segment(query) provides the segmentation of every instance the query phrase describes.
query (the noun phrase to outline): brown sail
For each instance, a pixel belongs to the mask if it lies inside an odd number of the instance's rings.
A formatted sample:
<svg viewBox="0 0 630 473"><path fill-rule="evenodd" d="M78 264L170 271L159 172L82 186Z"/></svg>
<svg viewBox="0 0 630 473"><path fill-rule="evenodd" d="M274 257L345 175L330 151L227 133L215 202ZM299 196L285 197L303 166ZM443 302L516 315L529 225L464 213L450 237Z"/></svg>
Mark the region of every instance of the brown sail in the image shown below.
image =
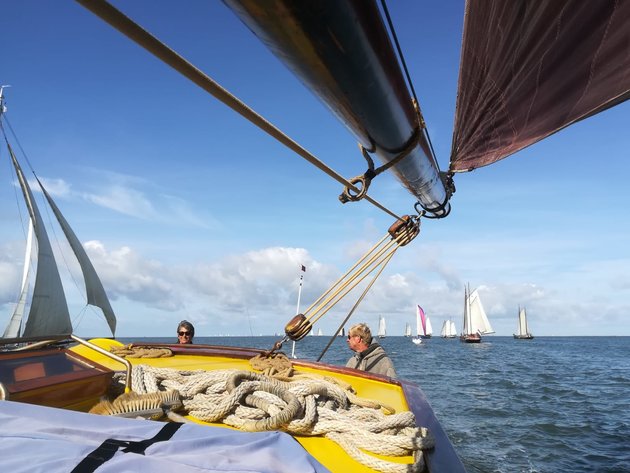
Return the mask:
<svg viewBox="0 0 630 473"><path fill-rule="evenodd" d="M497 1L470 0L466 4L455 123L450 163L450 171L464 172L496 162L574 123L630 99L630 1L600 0L588 3L582 0Z"/></svg>

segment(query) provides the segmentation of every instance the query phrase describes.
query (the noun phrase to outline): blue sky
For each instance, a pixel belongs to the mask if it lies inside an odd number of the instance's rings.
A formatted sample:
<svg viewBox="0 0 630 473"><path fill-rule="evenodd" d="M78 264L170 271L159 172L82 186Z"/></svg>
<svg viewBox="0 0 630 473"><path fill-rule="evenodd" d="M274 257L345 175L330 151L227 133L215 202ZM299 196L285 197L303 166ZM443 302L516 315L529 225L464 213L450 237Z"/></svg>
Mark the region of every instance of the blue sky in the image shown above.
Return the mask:
<svg viewBox="0 0 630 473"><path fill-rule="evenodd" d="M180 319L192 320L200 336L280 333L295 312L300 264L307 265L301 302L304 309L355 262L361 253L384 235L393 220L367 203L339 204L339 185L75 3L25 0L2 6L0 82L6 85L7 116L28 158L92 257L118 317L118 336L171 336ZM456 176L451 216L442 220L424 220L420 236L410 245L401 249L352 320L376 325L380 313L387 318L389 334L402 335L405 323L413 321L415 304L421 304L437 329L450 317L461 327L464 283L478 288L497 335L510 335L516 328L517 305L525 305L534 335L630 335L630 253L628 249L630 192L626 180L630 170L629 103L624 104L565 130L493 166ZM365 170L354 138L302 84L285 69L221 2L114 1L118 7L341 174L350 178ZM408 1L390 2L391 13L441 168L447 170L453 123L464 3ZM24 239L6 150L2 151L0 199L0 324L6 323L21 282ZM105 323L97 310L88 309L70 275L77 270L62 242L60 246L71 272L62 273L78 335L108 335ZM412 212L415 201L392 176L382 175L370 187L372 196L399 214ZM350 299L321 322L324 333L331 333L355 301Z"/></svg>

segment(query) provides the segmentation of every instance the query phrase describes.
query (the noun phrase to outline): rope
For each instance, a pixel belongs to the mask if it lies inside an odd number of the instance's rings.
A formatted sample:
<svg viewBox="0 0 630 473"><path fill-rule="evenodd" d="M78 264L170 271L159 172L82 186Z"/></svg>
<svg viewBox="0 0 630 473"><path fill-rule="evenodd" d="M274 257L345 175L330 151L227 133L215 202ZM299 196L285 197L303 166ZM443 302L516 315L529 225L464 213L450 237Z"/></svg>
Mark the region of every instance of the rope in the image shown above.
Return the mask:
<svg viewBox="0 0 630 473"><path fill-rule="evenodd" d="M419 221L409 216L403 216L394 223L387 234L378 242L323 294L307 308L304 314L307 320L314 324L338 302L370 274L381 266L385 267L399 247L408 244L419 232Z"/></svg>
<svg viewBox="0 0 630 473"><path fill-rule="evenodd" d="M162 61L170 66L204 90L209 93L249 121L341 184L357 193L361 192L354 185L322 162L312 154L268 121L181 56L113 6L104 0L76 0L82 5ZM398 218L396 214L366 194L365 199L376 207L393 217Z"/></svg>
<svg viewBox="0 0 630 473"><path fill-rule="evenodd" d="M143 346L134 346L132 343L121 347L111 347L110 350L113 354L126 358L161 358L174 356L171 350L167 348L155 348Z"/></svg>
<svg viewBox="0 0 630 473"><path fill-rule="evenodd" d="M184 409L191 416L206 422L219 422L246 431L282 430L293 435L325 437L338 444L355 460L377 471L388 473L398 473L422 470L424 463L422 450L433 447L433 440L426 429L415 426L415 415L409 411L396 412L392 408L357 396L350 385L331 378L308 374L282 375L283 368L275 377L256 372L235 370L187 371L136 365L132 375L132 390L138 393L144 393L177 390L180 394ZM286 365L283 356L276 355L266 368ZM400 463L395 457L414 456L414 464ZM264 365L259 356L251 361L256 366ZM373 455L392 457L392 460L377 458Z"/></svg>

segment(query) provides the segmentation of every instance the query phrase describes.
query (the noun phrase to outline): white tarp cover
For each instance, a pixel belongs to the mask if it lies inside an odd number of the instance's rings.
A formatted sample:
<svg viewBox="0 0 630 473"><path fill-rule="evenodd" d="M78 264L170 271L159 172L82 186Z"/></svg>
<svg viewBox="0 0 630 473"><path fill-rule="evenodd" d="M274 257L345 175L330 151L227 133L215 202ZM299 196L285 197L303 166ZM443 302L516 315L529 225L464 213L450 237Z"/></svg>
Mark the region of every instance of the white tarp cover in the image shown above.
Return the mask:
<svg viewBox="0 0 630 473"><path fill-rule="evenodd" d="M280 432L263 432L251 433L194 424L183 424L169 440L154 443L145 450L145 454L125 453L120 448L111 458L96 469L98 473L146 472L155 473L173 473L212 472L249 473L264 472L275 473L328 472L325 468L288 434ZM0 401L0 471L15 473L27 472L64 473L70 472L87 456L109 438L124 441L142 441L153 437L166 425L161 422L96 415L7 401Z"/></svg>

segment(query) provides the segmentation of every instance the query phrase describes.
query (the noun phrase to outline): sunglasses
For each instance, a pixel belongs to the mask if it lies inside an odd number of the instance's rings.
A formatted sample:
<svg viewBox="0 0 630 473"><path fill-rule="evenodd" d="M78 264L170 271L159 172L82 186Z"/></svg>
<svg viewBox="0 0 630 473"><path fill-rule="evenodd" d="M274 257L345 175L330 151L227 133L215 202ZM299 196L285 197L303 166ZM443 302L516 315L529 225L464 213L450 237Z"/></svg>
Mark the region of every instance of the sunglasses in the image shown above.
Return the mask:
<svg viewBox="0 0 630 473"><path fill-rule="evenodd" d="M178 334L180 336L190 336L191 334L191 332L185 331L179 331Z"/></svg>

